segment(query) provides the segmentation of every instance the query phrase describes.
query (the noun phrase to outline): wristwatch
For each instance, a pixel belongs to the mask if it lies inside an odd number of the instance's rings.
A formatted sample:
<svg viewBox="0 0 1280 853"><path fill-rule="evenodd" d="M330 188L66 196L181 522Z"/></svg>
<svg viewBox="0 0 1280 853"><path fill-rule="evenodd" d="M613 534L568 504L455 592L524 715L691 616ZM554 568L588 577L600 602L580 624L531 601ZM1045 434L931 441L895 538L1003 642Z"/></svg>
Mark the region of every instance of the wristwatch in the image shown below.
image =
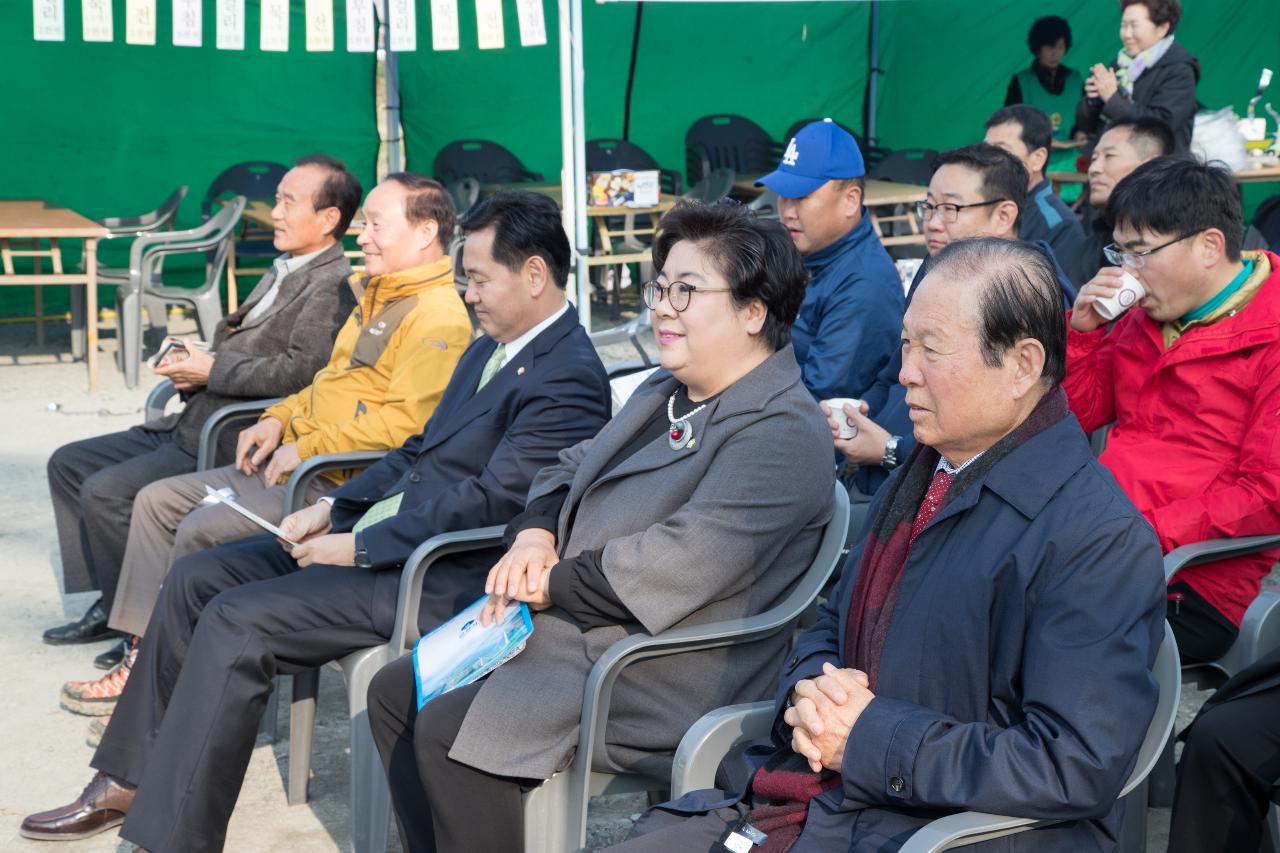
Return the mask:
<svg viewBox="0 0 1280 853"><path fill-rule="evenodd" d="M891 436L886 440L883 458L880 465L887 470L891 470L899 465L899 461L897 454L898 445L901 439L901 436Z"/></svg>
<svg viewBox="0 0 1280 853"><path fill-rule="evenodd" d="M355 533L355 542L354 565L361 568L372 568L372 564L365 545L362 530Z"/></svg>

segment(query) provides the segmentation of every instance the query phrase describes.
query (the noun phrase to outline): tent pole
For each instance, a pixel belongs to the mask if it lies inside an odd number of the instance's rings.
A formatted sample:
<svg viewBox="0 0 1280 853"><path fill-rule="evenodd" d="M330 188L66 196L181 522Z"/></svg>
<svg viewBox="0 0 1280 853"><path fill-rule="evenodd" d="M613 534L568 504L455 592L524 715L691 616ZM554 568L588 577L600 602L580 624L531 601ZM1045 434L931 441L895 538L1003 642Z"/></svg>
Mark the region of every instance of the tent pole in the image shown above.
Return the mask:
<svg viewBox="0 0 1280 853"><path fill-rule="evenodd" d="M575 38L569 0L558 0L562 161L561 180L562 221L573 251L570 291L576 293L575 299L580 319L586 328L590 329L590 294L587 270L578 252L575 232L579 199L574 187L575 165L575 136L573 59L572 55Z"/></svg>
<svg viewBox="0 0 1280 853"><path fill-rule="evenodd" d="M387 147L387 165L389 174L402 171L400 150L401 146L400 129L400 96L398 84L398 55L391 50L390 26L385 23L382 29L385 41L384 66L386 109L386 125L385 136Z"/></svg>
<svg viewBox="0 0 1280 853"><path fill-rule="evenodd" d="M865 105L864 132L868 145L876 145L878 141L877 128L877 112L879 61L879 0L872 0L870 11L868 65L868 79Z"/></svg>
<svg viewBox="0 0 1280 853"><path fill-rule="evenodd" d="M573 125L572 130L573 153L572 158L572 184L563 198L567 201L572 195L574 212L573 245L579 258L587 258L591 251L585 203L582 195L586 187L585 148L584 50L583 13L582 0L569 0L571 11L570 21L572 54ZM584 327L591 331L591 287L585 264L580 263L578 280L579 310Z"/></svg>

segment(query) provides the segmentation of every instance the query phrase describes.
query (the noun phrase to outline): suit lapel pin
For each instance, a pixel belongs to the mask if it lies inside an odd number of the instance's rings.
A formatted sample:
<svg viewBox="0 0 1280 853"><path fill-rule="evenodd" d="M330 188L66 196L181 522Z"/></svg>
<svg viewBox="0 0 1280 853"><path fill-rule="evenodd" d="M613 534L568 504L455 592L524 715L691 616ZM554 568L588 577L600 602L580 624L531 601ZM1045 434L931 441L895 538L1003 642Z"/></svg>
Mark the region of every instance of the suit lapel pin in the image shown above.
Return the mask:
<svg viewBox="0 0 1280 853"><path fill-rule="evenodd" d="M522 376L525 372L525 368L526 367L522 366L517 369L517 376Z"/></svg>

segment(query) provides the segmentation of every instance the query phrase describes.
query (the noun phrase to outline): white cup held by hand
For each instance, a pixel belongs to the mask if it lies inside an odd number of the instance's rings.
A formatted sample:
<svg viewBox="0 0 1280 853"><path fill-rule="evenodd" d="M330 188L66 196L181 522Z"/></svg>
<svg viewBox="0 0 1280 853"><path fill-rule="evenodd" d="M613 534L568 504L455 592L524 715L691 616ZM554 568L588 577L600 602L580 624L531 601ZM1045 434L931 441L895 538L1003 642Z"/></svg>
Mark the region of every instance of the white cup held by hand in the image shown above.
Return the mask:
<svg viewBox="0 0 1280 853"><path fill-rule="evenodd" d="M856 426L849 423L849 419L844 410L846 405L860 412L862 401L855 398L831 398L823 401L830 407L832 421L838 425L840 438L847 439L855 437L858 431Z"/></svg>
<svg viewBox="0 0 1280 853"><path fill-rule="evenodd" d="M1146 293L1144 287L1132 274L1125 272L1121 279L1121 288L1106 298L1098 298L1093 305L1094 309L1099 315L1108 320L1114 320L1145 297Z"/></svg>

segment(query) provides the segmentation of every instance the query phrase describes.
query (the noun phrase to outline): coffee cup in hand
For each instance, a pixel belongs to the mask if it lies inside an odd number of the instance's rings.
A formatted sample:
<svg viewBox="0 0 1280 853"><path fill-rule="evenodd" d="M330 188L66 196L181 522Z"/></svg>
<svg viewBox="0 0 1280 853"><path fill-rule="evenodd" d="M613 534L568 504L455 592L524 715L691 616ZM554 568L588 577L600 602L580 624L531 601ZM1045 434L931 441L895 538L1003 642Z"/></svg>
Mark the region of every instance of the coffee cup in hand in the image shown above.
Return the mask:
<svg viewBox="0 0 1280 853"><path fill-rule="evenodd" d="M831 398L823 401L829 406L832 420L838 425L840 439L847 439L855 437L858 432L857 427L851 423L845 412L845 406L849 406L856 410L861 411L862 400L854 398Z"/></svg>
<svg viewBox="0 0 1280 853"><path fill-rule="evenodd" d="M1120 280L1121 284L1120 289L1105 297L1098 298L1093 304L1094 310L1102 317L1107 320L1114 320L1146 296L1146 291L1140 282L1130 273L1124 272Z"/></svg>

